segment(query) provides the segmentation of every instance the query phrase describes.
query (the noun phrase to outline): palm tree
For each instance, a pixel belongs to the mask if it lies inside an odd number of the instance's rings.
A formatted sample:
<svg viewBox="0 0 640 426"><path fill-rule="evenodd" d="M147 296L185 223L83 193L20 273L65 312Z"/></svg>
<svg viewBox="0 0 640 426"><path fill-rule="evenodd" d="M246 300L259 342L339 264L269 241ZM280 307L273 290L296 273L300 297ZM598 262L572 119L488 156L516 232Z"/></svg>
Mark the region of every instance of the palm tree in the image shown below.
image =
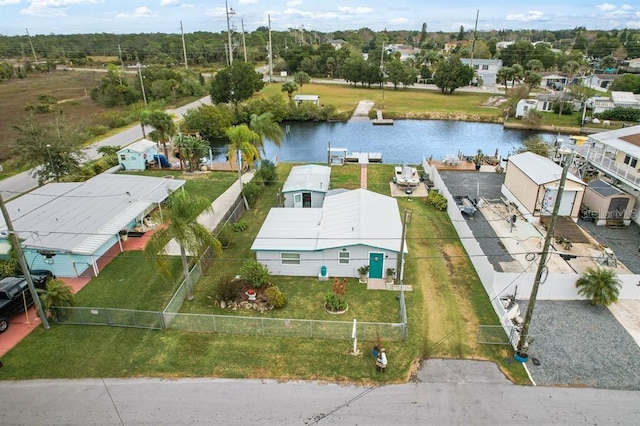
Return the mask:
<svg viewBox="0 0 640 426"><path fill-rule="evenodd" d="M600 305L607 306L617 301L621 284L616 274L613 270L599 267L597 269L587 268L586 270L576 282L576 286L579 294L590 299L593 305Z"/></svg>
<svg viewBox="0 0 640 426"><path fill-rule="evenodd" d="M263 150L262 137L256 132L250 129L246 124L244 124L226 129L226 134L230 141L228 148L228 157L230 162L236 157L238 172L238 178L242 193L243 186L242 179L242 159L252 168L255 161L261 159L260 150ZM242 194L246 210L250 208L247 200L243 194Z"/></svg>
<svg viewBox="0 0 640 426"><path fill-rule="evenodd" d="M283 130L278 123L274 121L273 114L268 112L258 115L253 113L250 118L249 128L261 136L261 139L267 138L274 142L276 146L280 147L283 134ZM261 142L260 149L264 155L264 146Z"/></svg>
<svg viewBox="0 0 640 426"><path fill-rule="evenodd" d="M157 143L162 143L165 157L169 159L168 151L166 143L170 141L172 137L176 132L177 128L171 116L163 111L157 110L152 111L144 110L140 117L141 126L149 125L155 129L148 135L151 140Z"/></svg>
<svg viewBox="0 0 640 426"><path fill-rule="evenodd" d="M188 252L199 258L207 248L211 248L215 254L221 253L221 244L213 234L204 226L197 222L197 217L204 212L211 212L212 208L210 203L206 198L199 196L192 197L186 192L182 190L173 192L168 196L167 203L168 209L165 213L167 217L167 226L153 234L145 248L145 254L150 257L165 252L167 244L173 239L177 242L180 248L180 252L187 291L187 300L193 300L192 282L189 273L189 266L187 256Z"/></svg>
<svg viewBox="0 0 640 426"><path fill-rule="evenodd" d="M36 290L40 295L40 299L45 312L49 312L57 319L64 315L64 310L56 309L59 308L70 307L75 306L75 296L71 287L63 281L59 279L49 279L44 290L39 288Z"/></svg>
<svg viewBox="0 0 640 426"><path fill-rule="evenodd" d="M292 102L292 98L293 92L297 91L298 89L298 85L293 81L285 81L282 86L281 91L285 92L286 90L289 100L289 102Z"/></svg>

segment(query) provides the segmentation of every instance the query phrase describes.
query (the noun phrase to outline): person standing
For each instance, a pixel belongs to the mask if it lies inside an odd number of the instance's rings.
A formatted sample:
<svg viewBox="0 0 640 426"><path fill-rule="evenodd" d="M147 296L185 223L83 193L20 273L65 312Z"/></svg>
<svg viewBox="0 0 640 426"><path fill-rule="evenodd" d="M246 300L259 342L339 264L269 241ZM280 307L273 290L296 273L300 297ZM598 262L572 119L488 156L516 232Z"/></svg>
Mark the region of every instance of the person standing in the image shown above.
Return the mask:
<svg viewBox="0 0 640 426"><path fill-rule="evenodd" d="M381 348L376 359L376 364L377 370L378 372L382 372L384 373L387 366L387 358L385 348Z"/></svg>

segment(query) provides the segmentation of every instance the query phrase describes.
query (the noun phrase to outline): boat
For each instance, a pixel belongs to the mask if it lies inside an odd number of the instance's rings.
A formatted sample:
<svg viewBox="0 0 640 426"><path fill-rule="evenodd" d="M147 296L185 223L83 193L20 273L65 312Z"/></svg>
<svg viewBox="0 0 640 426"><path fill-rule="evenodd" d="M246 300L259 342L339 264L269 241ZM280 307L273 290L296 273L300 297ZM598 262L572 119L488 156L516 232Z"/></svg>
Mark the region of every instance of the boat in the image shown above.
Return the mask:
<svg viewBox="0 0 640 426"><path fill-rule="evenodd" d="M420 181L420 177L418 173L416 168L408 166L406 165L395 167L394 181L397 185L404 186L410 186L414 187L419 185Z"/></svg>

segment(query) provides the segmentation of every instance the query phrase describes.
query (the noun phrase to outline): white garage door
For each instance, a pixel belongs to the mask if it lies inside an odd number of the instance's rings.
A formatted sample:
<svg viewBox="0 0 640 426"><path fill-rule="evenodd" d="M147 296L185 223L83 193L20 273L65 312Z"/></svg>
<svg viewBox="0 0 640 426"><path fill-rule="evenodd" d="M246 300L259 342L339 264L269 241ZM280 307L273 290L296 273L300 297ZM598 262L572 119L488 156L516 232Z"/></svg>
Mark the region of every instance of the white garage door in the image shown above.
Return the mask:
<svg viewBox="0 0 640 426"><path fill-rule="evenodd" d="M576 191L566 191L566 189L563 193L559 210L558 215L561 216L570 216L573 209L574 204L576 197ZM556 189L546 189L543 202L542 201L541 215L551 215L553 211L558 190Z"/></svg>

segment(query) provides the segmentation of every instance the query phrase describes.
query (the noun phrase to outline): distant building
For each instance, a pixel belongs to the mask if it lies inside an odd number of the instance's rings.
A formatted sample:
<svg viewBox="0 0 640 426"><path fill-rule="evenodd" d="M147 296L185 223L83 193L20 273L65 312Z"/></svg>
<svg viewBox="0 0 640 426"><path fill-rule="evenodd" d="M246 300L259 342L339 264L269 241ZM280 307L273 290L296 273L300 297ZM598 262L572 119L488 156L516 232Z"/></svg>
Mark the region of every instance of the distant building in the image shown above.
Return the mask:
<svg viewBox="0 0 640 426"><path fill-rule="evenodd" d="M470 58L461 58L462 63L466 65L471 65L477 75L481 77L484 85L496 85L497 79L497 75L498 71L502 68L503 64L502 59L473 59L472 63Z"/></svg>

